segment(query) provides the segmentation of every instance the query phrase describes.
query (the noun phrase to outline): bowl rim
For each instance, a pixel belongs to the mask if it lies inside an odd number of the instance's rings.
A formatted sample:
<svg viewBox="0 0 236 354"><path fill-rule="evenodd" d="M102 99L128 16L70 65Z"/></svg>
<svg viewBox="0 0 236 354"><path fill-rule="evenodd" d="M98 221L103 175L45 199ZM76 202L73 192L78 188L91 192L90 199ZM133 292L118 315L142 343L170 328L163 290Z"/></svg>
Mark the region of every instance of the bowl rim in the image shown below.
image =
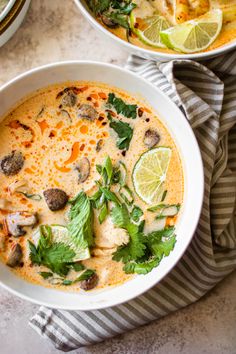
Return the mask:
<svg viewBox="0 0 236 354"><path fill-rule="evenodd" d="M8 0L8 1L7 5L3 8L3 10L0 14L0 23L3 19L4 21L4 19L13 6L18 0Z"/></svg>
<svg viewBox="0 0 236 354"><path fill-rule="evenodd" d="M191 54L176 54L160 52L145 48L139 47L124 40L118 37L104 27L93 17L80 0L74 0L75 3L84 17L88 19L91 24L97 29L101 31L104 35L108 36L112 40L116 42L120 45L126 48L127 51L135 54L135 52L144 57L166 60L182 59L197 60L202 60L207 59L210 57L215 57L225 53L232 50L236 47L236 39L229 43L218 48L209 51Z"/></svg>
<svg viewBox="0 0 236 354"><path fill-rule="evenodd" d="M171 265L156 282L154 281L151 282L143 288L140 287L139 291L126 295L125 299L120 299L115 301L112 299L108 300L107 303L98 303L94 305L86 307L62 305L64 304L58 305L46 301L38 300L28 295L23 294L21 291L17 290L6 284L0 279L0 285L18 297L36 304L46 306L52 308L66 310L76 310L85 311L105 309L106 308L119 305L127 302L141 295L149 290L153 287L169 274L182 257L191 242L197 227L202 209L204 194L204 174L203 163L199 146L196 138L185 116L173 101L157 87L153 84L127 69L122 68L116 65L96 61L84 60L71 60L67 61L56 62L40 66L29 70L16 76L0 87L0 93L12 85L21 80L30 77L32 74L42 72L47 69L68 66L75 64L82 65L89 65L106 68L113 70L119 71L132 76L136 79L142 81L144 85L148 85L156 92L167 100L169 105L175 110L179 110L179 119L181 119L183 124L191 137L196 155L196 159L199 169L199 177L200 175L198 201L194 210L195 220L192 224L191 235L179 252L178 255Z"/></svg>

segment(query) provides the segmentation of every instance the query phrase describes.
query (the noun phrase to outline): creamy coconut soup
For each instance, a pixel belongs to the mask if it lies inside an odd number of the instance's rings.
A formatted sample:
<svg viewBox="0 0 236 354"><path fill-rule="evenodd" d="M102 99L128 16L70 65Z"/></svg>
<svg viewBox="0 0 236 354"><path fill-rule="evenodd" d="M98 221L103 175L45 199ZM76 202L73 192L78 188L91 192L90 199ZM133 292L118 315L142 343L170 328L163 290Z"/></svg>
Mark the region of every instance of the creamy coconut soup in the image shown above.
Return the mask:
<svg viewBox="0 0 236 354"><path fill-rule="evenodd" d="M190 53L212 50L222 46L236 39L236 1L220 0L137 0L117 1L111 0L105 1L89 0L85 0L85 2L98 20L102 25L115 35L122 39L142 48L169 53L177 53L175 52Z"/></svg>
<svg viewBox="0 0 236 354"><path fill-rule="evenodd" d="M27 98L3 118L0 124L0 182L1 186L0 203L0 253L2 261L18 275L28 281L45 286L75 291L102 288L123 283L136 274L146 274L159 264L173 250L176 241L175 226L183 200L183 173L180 156L171 135L152 109L142 102L117 89L96 83L84 82L72 82L46 88Z"/></svg>

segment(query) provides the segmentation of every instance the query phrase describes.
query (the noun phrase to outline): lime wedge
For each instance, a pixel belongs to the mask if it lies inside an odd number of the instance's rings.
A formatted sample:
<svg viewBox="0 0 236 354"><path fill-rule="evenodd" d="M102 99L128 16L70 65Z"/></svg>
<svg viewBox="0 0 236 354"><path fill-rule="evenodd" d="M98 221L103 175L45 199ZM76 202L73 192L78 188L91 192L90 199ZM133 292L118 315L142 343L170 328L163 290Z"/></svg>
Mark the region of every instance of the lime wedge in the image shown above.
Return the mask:
<svg viewBox="0 0 236 354"><path fill-rule="evenodd" d="M137 35L140 40L145 44L155 47L160 47L164 48L166 47L161 41L160 35L160 31L166 30L166 29L170 27L170 26L167 20L162 16L157 15L149 16L144 18L138 17L136 17L136 13L134 9L130 16L130 26L133 33Z"/></svg>
<svg viewBox="0 0 236 354"><path fill-rule="evenodd" d="M89 248L82 249L78 249L69 235L69 233L67 227L60 225L50 225L52 230L53 240L53 242L58 243L63 243L70 247L75 253L75 257L74 257L73 261L78 261L90 258L90 253ZM33 235L32 238L36 245L37 245L40 237L40 232L38 228Z"/></svg>
<svg viewBox="0 0 236 354"><path fill-rule="evenodd" d="M171 149L166 147L159 147L150 150L142 154L142 155L135 165L133 170L133 174L132 176L133 180L134 188L137 194L142 200L148 204L153 204L159 202L163 191L162 186L166 178L166 175L170 160L171 156Z"/></svg>
<svg viewBox="0 0 236 354"><path fill-rule="evenodd" d="M185 53L192 53L204 50L216 39L220 32L222 27L222 11L218 9L207 12L206 14L205 14L193 20L188 21L176 26L167 29L160 32L160 36L162 41L168 48Z"/></svg>

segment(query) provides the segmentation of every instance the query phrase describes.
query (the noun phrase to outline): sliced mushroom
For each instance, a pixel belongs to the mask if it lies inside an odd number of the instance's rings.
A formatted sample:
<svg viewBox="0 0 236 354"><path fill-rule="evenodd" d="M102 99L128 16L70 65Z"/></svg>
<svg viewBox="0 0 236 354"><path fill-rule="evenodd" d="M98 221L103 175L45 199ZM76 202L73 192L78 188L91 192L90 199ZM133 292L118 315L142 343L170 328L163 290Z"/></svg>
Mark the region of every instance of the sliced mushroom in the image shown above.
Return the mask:
<svg viewBox="0 0 236 354"><path fill-rule="evenodd" d="M97 112L94 108L94 107L88 104L82 104L78 109L77 114L78 118L83 119L85 119L91 121L95 121L96 118L97 120L98 114Z"/></svg>
<svg viewBox="0 0 236 354"><path fill-rule="evenodd" d="M72 90L68 90L63 97L61 101L61 103L63 106L72 107L76 105L77 101L77 97L76 95Z"/></svg>
<svg viewBox="0 0 236 354"><path fill-rule="evenodd" d="M15 237L17 237L22 236L26 234L26 231L22 228L25 226L32 226L32 227L36 225L38 221L36 213L20 212L16 212L14 213L8 214L6 218L6 222L9 234Z"/></svg>
<svg viewBox="0 0 236 354"><path fill-rule="evenodd" d="M13 247L12 247L8 257L7 262L6 264L10 267L12 267L12 268L20 265L21 261L22 261L23 255L22 247L17 243L18 244L14 244Z"/></svg>
<svg viewBox="0 0 236 354"><path fill-rule="evenodd" d="M6 239L5 235L1 234L0 235L0 252L1 252L5 251L6 245Z"/></svg>
<svg viewBox="0 0 236 354"><path fill-rule="evenodd" d="M144 137L144 141L143 139L145 145L149 148L151 148L158 144L160 140L160 136L156 131L152 129L148 129L145 133Z"/></svg>
<svg viewBox="0 0 236 354"><path fill-rule="evenodd" d="M7 176L9 176L17 174L22 168L24 164L24 158L21 152L19 151L12 151L11 154L7 155L1 159L0 165L1 167L1 171Z"/></svg>
<svg viewBox="0 0 236 354"><path fill-rule="evenodd" d="M51 211L57 211L63 209L67 203L68 199L68 195L62 190L57 188L51 188L49 189L44 191L43 194L46 202L48 206Z"/></svg>
<svg viewBox="0 0 236 354"><path fill-rule="evenodd" d="M96 287L98 283L98 281L99 279L97 274L95 273L93 274L86 280L81 281L80 284L80 288L86 291L90 290Z"/></svg>
<svg viewBox="0 0 236 354"><path fill-rule="evenodd" d="M101 19L104 24L108 27L110 28L114 28L118 27L117 23L113 22L112 19L111 19L108 17L104 15L101 15Z"/></svg>
<svg viewBox="0 0 236 354"><path fill-rule="evenodd" d="M76 166L76 170L78 171L78 183L82 183L86 181L90 174L90 164L89 160L85 157L83 157L78 163Z"/></svg>
<svg viewBox="0 0 236 354"><path fill-rule="evenodd" d="M96 147L96 152L98 152L102 149L103 143L103 139L99 139L97 142Z"/></svg>

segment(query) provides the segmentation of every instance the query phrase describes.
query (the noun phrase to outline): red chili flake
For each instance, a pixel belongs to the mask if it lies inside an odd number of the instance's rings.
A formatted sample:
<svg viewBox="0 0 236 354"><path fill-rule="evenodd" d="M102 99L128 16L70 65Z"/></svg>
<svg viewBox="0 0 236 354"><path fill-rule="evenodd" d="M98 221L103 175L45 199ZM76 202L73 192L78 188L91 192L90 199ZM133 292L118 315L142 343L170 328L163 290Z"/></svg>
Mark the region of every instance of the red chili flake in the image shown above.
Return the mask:
<svg viewBox="0 0 236 354"><path fill-rule="evenodd" d="M82 144L80 147L80 151L83 151L85 147L85 144Z"/></svg>

